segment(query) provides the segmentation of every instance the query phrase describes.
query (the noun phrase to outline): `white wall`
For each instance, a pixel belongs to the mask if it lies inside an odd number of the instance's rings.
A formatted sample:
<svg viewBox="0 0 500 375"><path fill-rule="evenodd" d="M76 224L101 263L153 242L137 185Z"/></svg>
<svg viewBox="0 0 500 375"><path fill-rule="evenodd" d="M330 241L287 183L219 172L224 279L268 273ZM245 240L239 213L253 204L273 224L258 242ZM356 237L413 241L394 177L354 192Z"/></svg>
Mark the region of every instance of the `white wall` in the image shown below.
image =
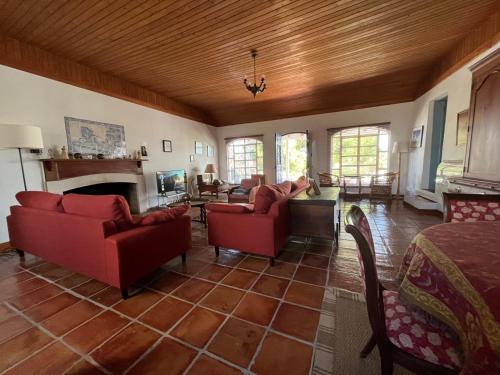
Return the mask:
<svg viewBox="0 0 500 375"><path fill-rule="evenodd" d="M275 132L283 133L310 131L312 138L312 176L317 176L318 172L328 171L328 152L327 129L332 128L386 122L390 122L391 137L389 145L389 153L392 149L392 141L408 141L410 136L410 130L412 126L413 103L403 103L398 104L362 109L270 121L251 123L217 128L217 134L220 152L219 162L221 179L227 178L227 162L225 156L225 138L260 134L264 134L264 171L267 181L274 182L275 178ZM401 191L404 191L406 184L406 156L403 154L402 165ZM397 172L397 154L390 154L389 170Z"/></svg>
<svg viewBox="0 0 500 375"><path fill-rule="evenodd" d="M433 101L448 96L443 147L442 160L463 160L465 156L465 145L456 146L456 137L457 115L460 112L469 108L471 84L472 84L472 74L469 69L473 64L487 56L500 47L500 43L493 47L478 56L461 68L439 83L423 95L418 98L414 103L413 123L412 127L417 128L424 125L424 135L422 147L412 150L408 156L408 190L411 192L426 186L428 182L428 174L427 172L430 155L432 127Z"/></svg>
<svg viewBox="0 0 500 375"><path fill-rule="evenodd" d="M149 204L153 206L157 204L156 195L156 185L153 172L158 170L185 169L191 176L204 168L207 162L217 163L217 141L215 135L215 128L193 121L83 89L0 65L0 123L29 124L41 127L45 147L67 145L64 120L65 116L116 124L124 126L128 152L131 153L145 142L149 155L149 160L144 165ZM21 173L17 150L0 150L0 243L8 240L5 218L8 214L10 206L15 203L15 193L23 189ZM42 173L38 159L26 152L22 155L27 159L25 165L27 177L28 189L42 190ZM194 140L204 143L204 156L195 155L195 163L189 163L189 155L194 153ZM162 139L172 139L173 153L162 152ZM206 144L214 145L215 155L212 159L206 156Z"/></svg>

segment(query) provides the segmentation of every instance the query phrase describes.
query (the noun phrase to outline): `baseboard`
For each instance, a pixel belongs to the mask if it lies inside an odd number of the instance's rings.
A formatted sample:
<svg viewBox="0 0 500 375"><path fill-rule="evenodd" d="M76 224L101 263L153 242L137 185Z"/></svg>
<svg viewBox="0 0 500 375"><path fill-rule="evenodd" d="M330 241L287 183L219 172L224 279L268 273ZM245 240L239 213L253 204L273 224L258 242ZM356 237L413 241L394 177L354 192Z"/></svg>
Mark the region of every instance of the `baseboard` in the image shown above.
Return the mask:
<svg viewBox="0 0 500 375"><path fill-rule="evenodd" d="M3 242L5 243L0 243L0 252L3 251L5 251L10 249L13 247L11 247L9 242Z"/></svg>
<svg viewBox="0 0 500 375"><path fill-rule="evenodd" d="M421 214L426 214L442 218L443 217L443 213L441 211L432 209L419 209L404 201L403 200L403 204L405 207L410 209Z"/></svg>

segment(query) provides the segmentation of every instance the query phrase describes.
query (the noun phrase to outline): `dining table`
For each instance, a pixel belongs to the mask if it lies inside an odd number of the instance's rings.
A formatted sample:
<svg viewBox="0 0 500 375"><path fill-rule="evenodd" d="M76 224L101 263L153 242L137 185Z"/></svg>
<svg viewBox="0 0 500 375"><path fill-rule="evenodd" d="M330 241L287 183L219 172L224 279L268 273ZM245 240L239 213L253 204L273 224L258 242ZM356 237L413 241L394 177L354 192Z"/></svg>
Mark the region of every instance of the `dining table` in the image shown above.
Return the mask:
<svg viewBox="0 0 500 375"><path fill-rule="evenodd" d="M398 275L400 296L406 302L416 306L442 321L456 332L460 340L464 357L461 374L500 374L500 221L478 221L474 222L445 223L430 227L422 231L416 236L407 249Z"/></svg>

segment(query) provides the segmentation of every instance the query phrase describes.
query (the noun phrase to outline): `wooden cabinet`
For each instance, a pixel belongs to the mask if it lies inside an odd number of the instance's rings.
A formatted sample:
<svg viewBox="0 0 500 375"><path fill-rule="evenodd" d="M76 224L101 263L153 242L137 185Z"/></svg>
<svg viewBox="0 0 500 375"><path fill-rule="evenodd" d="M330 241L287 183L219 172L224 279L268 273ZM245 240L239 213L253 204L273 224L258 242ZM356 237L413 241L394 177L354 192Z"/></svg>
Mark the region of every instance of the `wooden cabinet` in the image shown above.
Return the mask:
<svg viewBox="0 0 500 375"><path fill-rule="evenodd" d="M493 182L500 182L500 50L497 50L494 54L476 64L471 68L473 73L469 123L469 130L464 167L464 179L483 180Z"/></svg>

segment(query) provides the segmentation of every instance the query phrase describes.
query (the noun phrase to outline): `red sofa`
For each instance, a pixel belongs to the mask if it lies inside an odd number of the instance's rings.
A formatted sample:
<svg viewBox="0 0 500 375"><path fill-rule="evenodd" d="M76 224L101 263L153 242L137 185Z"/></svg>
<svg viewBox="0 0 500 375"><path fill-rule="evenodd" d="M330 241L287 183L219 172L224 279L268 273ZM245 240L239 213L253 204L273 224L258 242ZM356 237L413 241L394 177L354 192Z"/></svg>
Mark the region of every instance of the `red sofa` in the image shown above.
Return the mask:
<svg viewBox="0 0 500 375"><path fill-rule="evenodd" d="M127 202L123 197L114 195L100 196L93 196L70 194L64 196L43 192L22 192L16 195L21 205L11 207L11 214L7 218L10 243L22 256L25 251L51 262L121 289L124 298L128 298L128 287L166 262L181 254L185 262L185 254L191 247L191 221L189 216L185 215L167 219L158 219L158 213L149 215L145 218L132 217ZM153 223L164 220L158 224Z"/></svg>
<svg viewBox="0 0 500 375"><path fill-rule="evenodd" d="M288 182L278 185L264 185L258 190L254 204L240 204L212 203L206 204L208 224L208 238L209 244L215 247L216 256L218 256L220 247L234 249L245 252L269 257L272 266L276 257L287 242L290 234L290 215L288 205L288 199L295 196L309 187L307 179L302 178L293 183ZM288 183L292 186L291 190L280 188ZM264 201L269 206L267 210L262 207ZM267 194L263 194L264 190Z"/></svg>
<svg viewBox="0 0 500 375"><path fill-rule="evenodd" d="M250 195L250 191L255 187L265 184L265 176L261 175L253 174L250 179L242 179L239 186L235 186L231 188L228 192L228 203L249 203Z"/></svg>

